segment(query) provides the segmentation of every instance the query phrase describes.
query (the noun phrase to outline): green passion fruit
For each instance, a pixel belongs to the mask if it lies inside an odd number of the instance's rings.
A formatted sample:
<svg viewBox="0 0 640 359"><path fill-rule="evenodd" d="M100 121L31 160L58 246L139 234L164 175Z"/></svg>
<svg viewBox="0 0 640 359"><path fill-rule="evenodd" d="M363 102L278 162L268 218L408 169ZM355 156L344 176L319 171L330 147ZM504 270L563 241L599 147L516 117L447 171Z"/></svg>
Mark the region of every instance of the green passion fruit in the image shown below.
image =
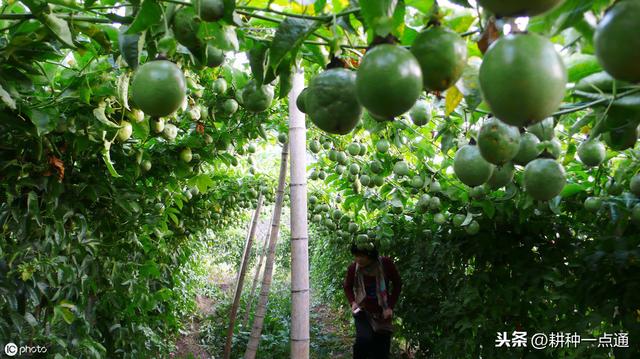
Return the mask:
<svg viewBox="0 0 640 359"><path fill-rule="evenodd" d="M597 212L602 206L602 199L598 197L589 197L585 199L584 204L584 208L588 211L593 212Z"/></svg>
<svg viewBox="0 0 640 359"><path fill-rule="evenodd" d="M538 148L540 141L537 136L532 133L527 132L523 134L522 133L521 137L519 149L517 154L513 159L514 163L519 165L524 166L536 158L542 151Z"/></svg>
<svg viewBox="0 0 640 359"><path fill-rule="evenodd" d="M390 146L389 142L385 139L381 139L376 142L376 150L381 153L385 153L388 152Z"/></svg>
<svg viewBox="0 0 640 359"><path fill-rule="evenodd" d="M602 137L605 142L612 150L619 151L625 150L634 146L638 138L638 125L640 122L640 111L632 110L613 106L609 110L604 123L605 131L602 136Z"/></svg>
<svg viewBox="0 0 640 359"><path fill-rule="evenodd" d="M566 183L566 178L564 168L559 163L552 159L544 158L538 158L528 163L524 171L524 183L525 191L532 197L537 200L546 201L551 199L560 194Z"/></svg>
<svg viewBox="0 0 640 359"><path fill-rule="evenodd" d="M360 145L357 143L350 143L347 147L347 152L352 156L359 156L360 154Z"/></svg>
<svg viewBox="0 0 640 359"><path fill-rule="evenodd" d="M200 18L196 16L194 8L189 6L190 7L184 7L178 10L173 17L172 23L172 27L175 38L179 43L190 49L197 49L202 48L203 44L201 40L197 36L201 22Z"/></svg>
<svg viewBox="0 0 640 359"><path fill-rule="evenodd" d="M183 162L187 163L191 161L193 157L191 149L189 147L185 147L180 153L180 157Z"/></svg>
<svg viewBox="0 0 640 359"><path fill-rule="evenodd" d="M496 165L501 165L506 163L513 159L519 151L520 145L520 133L517 127L506 124L495 118L490 118L484 122L478 134L478 147L483 158L489 162Z"/></svg>
<svg viewBox="0 0 640 359"><path fill-rule="evenodd" d="M182 104L186 96L186 81L182 72L178 66L172 62L165 60L155 60L144 64L137 69L132 82L131 89L131 96L137 107L141 109L145 114L156 117L168 116L177 110Z"/></svg>
<svg viewBox="0 0 640 359"><path fill-rule="evenodd" d="M537 34L511 34L494 42L486 53L480 69L479 77L481 90L485 100L496 117L508 124L519 127L536 123L548 117L557 110L564 97L567 80L567 71L561 58L549 40Z"/></svg>
<svg viewBox="0 0 640 359"><path fill-rule="evenodd" d="M299 110L303 113L307 113L305 100L308 89L309 88L304 88L299 94L296 100L296 105L298 109Z"/></svg>
<svg viewBox="0 0 640 359"><path fill-rule="evenodd" d="M637 196L640 196L640 173L633 176L630 181L630 192Z"/></svg>
<svg viewBox="0 0 640 359"><path fill-rule="evenodd" d="M428 102L424 100L418 100L415 104L410 110L409 115L413 123L417 126L423 126L427 124L431 118L431 108Z"/></svg>
<svg viewBox="0 0 640 359"><path fill-rule="evenodd" d="M132 134L133 129L131 123L127 121L122 121L120 125L120 128L117 133L118 140L122 142L124 142L130 138Z"/></svg>
<svg viewBox="0 0 640 359"><path fill-rule="evenodd" d="M599 141L595 140L588 140L582 143L581 143L577 150L577 154L581 162L587 166L599 166L604 160L606 156L606 149L603 143Z"/></svg>
<svg viewBox="0 0 640 359"><path fill-rule="evenodd" d="M537 123L527 127L526 131L536 135L540 141L548 141L552 140L555 136L555 123L553 117L549 117Z"/></svg>
<svg viewBox="0 0 640 359"><path fill-rule="evenodd" d="M409 168L408 164L404 161L403 160L396 162L393 167L393 172L398 176L407 176L409 173Z"/></svg>
<svg viewBox="0 0 640 359"><path fill-rule="evenodd" d="M467 62L467 45L460 35L452 31L442 27L432 27L423 31L417 35L411 47L411 51L420 64L423 79L424 89L428 91L443 91L455 84L462 74Z"/></svg>
<svg viewBox="0 0 640 359"><path fill-rule="evenodd" d="M225 55L223 51L222 50L211 45L207 45L206 57L207 55L206 62L207 66L212 68L217 67L223 64L225 59Z"/></svg>
<svg viewBox="0 0 640 359"><path fill-rule="evenodd" d="M248 111L253 112L262 112L270 107L274 97L274 90L272 86L268 85L258 85L254 80L250 80L242 90L240 98L241 98L243 107Z"/></svg>
<svg viewBox="0 0 640 359"><path fill-rule="evenodd" d="M200 17L204 20L208 22L212 22L216 21L220 19L224 16L224 0L200 0Z"/></svg>
<svg viewBox="0 0 640 359"><path fill-rule="evenodd" d="M480 229L480 225L476 220L472 220L466 228L466 230L467 234L472 235L474 235L478 233Z"/></svg>
<svg viewBox="0 0 640 359"><path fill-rule="evenodd" d="M500 166L496 166L490 178L487 183L490 189L494 190L503 187L508 184L513 180L515 169L513 163L509 162Z"/></svg>
<svg viewBox="0 0 640 359"><path fill-rule="evenodd" d="M304 102L304 106L311 120L317 127L326 132L332 134L344 135L352 131L360 121L363 111L356 96L356 74L352 71L340 68L333 68L318 75L311 81L306 93Z"/></svg>
<svg viewBox="0 0 640 359"><path fill-rule="evenodd" d="M640 204L637 204L633 207L631 215L631 220L636 226L640 226Z"/></svg>
<svg viewBox="0 0 640 359"><path fill-rule="evenodd" d="M234 114L238 109L238 104L236 100L232 99L228 99L223 102L222 109L225 114L230 115Z"/></svg>
<svg viewBox="0 0 640 359"><path fill-rule="evenodd" d="M542 14L552 9L564 0L478 0L479 4L484 8L501 17L537 16L536 15Z"/></svg>
<svg viewBox="0 0 640 359"><path fill-rule="evenodd" d="M213 84L212 89L214 93L219 95L225 93L227 89L227 83L225 79L221 77L217 79L213 82Z"/></svg>
<svg viewBox="0 0 640 359"><path fill-rule="evenodd" d="M420 95L423 85L422 73L419 62L410 51L396 45L382 44L368 51L362 59L356 78L356 92L358 101L376 118L391 119L406 112L413 106Z"/></svg>
<svg viewBox="0 0 640 359"><path fill-rule="evenodd" d="M309 148L311 152L315 154L319 153L321 146L320 142L317 140L312 140L309 144Z"/></svg>
<svg viewBox="0 0 640 359"><path fill-rule="evenodd" d="M485 160L482 156L479 149L476 145L464 145L456 153L454 160L454 171L456 175L462 182L471 187L478 186L488 181L491 176L495 166Z"/></svg>
<svg viewBox="0 0 640 359"><path fill-rule="evenodd" d="M640 81L640 35L640 1L634 0L618 1L608 12L607 12L598 25L595 32L594 39L596 54L597 59L604 69L616 79L636 82Z"/></svg>

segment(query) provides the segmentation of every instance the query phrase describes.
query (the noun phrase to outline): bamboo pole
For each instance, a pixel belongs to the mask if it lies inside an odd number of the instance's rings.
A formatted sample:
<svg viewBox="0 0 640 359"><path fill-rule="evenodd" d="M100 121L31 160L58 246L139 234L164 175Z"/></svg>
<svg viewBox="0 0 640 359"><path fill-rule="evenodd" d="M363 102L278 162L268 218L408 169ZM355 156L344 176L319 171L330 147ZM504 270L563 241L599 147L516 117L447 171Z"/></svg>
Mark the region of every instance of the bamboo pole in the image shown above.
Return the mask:
<svg viewBox="0 0 640 359"><path fill-rule="evenodd" d="M264 241L263 245L262 250L259 254L258 264L255 270L255 273L252 285L250 294L247 301L247 304L242 324L242 327L246 327L247 325L255 292L259 278L264 258L266 255L266 251L269 240L269 235L267 232L264 237Z"/></svg>
<svg viewBox="0 0 640 359"><path fill-rule="evenodd" d="M236 285L233 304L231 310L229 320L229 325L227 333L227 339L224 351L224 359L230 359L232 340L235 322L244 280L246 269L248 263L252 245L263 200L263 195L260 193L255 211L253 216L248 234L241 264L236 280Z"/></svg>
<svg viewBox="0 0 640 359"><path fill-rule="evenodd" d="M261 336L268 301L268 297L272 280L274 259L275 261L276 245L278 239L281 213L282 211L287 164L288 144L284 144L282 151L279 178L275 202L269 239L268 251L266 259L259 299L255 314L250 337L244 357L246 359L255 359Z"/></svg>
<svg viewBox="0 0 640 359"><path fill-rule="evenodd" d="M308 251L307 204L306 171L306 137L305 118L296 105L296 100L304 86L304 74L301 66L296 69L293 78L293 86L289 96L289 114L290 118L289 131L291 158L290 174L291 248L291 290L292 294L291 327L291 358L298 359L308 359L310 342L309 327L309 274Z"/></svg>

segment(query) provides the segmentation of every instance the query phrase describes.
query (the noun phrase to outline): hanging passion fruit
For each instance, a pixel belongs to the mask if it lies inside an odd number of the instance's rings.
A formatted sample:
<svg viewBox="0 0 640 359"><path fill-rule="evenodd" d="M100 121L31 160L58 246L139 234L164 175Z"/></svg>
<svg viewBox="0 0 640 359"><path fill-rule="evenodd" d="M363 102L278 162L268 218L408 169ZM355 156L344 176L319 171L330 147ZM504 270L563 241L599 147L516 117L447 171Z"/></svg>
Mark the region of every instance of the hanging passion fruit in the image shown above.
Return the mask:
<svg viewBox="0 0 640 359"><path fill-rule="evenodd" d="M559 163L552 159L546 158L539 158L532 161L525 167L524 174L524 186L527 193L537 200L546 201L551 199L560 194L566 183L566 178L564 168Z"/></svg>
<svg viewBox="0 0 640 359"><path fill-rule="evenodd" d="M356 78L356 91L358 102L376 118L389 120L408 111L413 106L420 95L423 85L422 72L418 61L411 52L399 46L387 44L382 44L368 51L362 59Z"/></svg>
<svg viewBox="0 0 640 359"><path fill-rule="evenodd" d="M429 28L417 35L411 47L411 51L418 61L421 67L424 87L426 91L443 91L455 84L462 74L467 62L467 45L460 35L450 30L439 26Z"/></svg>
<svg viewBox="0 0 640 359"><path fill-rule="evenodd" d="M352 131L360 120L363 111L356 97L356 74L352 71L341 68L333 68L318 75L310 82L307 92L304 96L304 108L307 112L312 122L319 128L327 133L334 134L344 135Z"/></svg>
<svg viewBox="0 0 640 359"><path fill-rule="evenodd" d="M640 1L635 0L618 2L607 12L598 25L594 37L596 56L599 62L610 75L619 80L634 82L640 81L640 37L637 35L640 34Z"/></svg>
<svg viewBox="0 0 640 359"><path fill-rule="evenodd" d="M146 114L156 117L168 116L177 110L183 102L186 96L186 81L182 72L178 66L172 62L165 60L156 60L145 63L137 69L132 81L131 90L132 99L138 107Z"/></svg>
<svg viewBox="0 0 640 359"><path fill-rule="evenodd" d="M520 133L517 127L508 125L495 118L490 118L484 122L478 134L478 147L483 158L489 162L496 165L502 165L513 159L519 151L520 145Z"/></svg>
<svg viewBox="0 0 640 359"><path fill-rule="evenodd" d="M479 4L484 8L492 12L497 16L502 17L535 16L546 12L552 9L564 0L478 0Z"/></svg>
<svg viewBox="0 0 640 359"><path fill-rule="evenodd" d="M471 187L478 186L488 181L491 176L495 166L485 160L482 156L477 146L469 144L461 147L456 153L454 160L454 171L456 175L462 182Z"/></svg>
<svg viewBox="0 0 640 359"><path fill-rule="evenodd" d="M564 97L567 80L567 72L562 60L549 40L536 33L509 35L496 41L487 51L480 69L479 77L482 94L495 116L504 122L513 126L522 127L536 123L548 117L557 110Z"/></svg>

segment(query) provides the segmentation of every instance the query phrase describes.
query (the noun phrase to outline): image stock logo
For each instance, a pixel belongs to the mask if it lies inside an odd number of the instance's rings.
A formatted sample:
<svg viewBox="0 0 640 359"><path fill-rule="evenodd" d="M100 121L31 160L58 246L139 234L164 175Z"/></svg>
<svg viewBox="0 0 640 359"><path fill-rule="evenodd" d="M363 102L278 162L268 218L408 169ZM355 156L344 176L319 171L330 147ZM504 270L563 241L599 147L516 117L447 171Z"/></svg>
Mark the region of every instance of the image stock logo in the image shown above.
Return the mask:
<svg viewBox="0 0 640 359"><path fill-rule="evenodd" d="M4 350L5 354L11 357L15 356L17 354L18 350L18 348L16 344L12 343L9 343L5 345Z"/></svg>
<svg viewBox="0 0 640 359"><path fill-rule="evenodd" d="M16 344L11 342L4 346L4 351L7 356L12 357L18 355L28 354L41 353L46 353L48 349L44 346L22 346L18 347Z"/></svg>

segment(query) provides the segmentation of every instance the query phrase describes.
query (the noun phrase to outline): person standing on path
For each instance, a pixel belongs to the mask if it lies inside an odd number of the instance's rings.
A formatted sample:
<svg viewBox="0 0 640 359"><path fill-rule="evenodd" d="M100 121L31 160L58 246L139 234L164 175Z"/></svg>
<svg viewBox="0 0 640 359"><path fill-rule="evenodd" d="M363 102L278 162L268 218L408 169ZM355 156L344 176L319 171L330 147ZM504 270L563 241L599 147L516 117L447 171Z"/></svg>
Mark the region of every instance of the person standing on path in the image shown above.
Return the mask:
<svg viewBox="0 0 640 359"><path fill-rule="evenodd" d="M378 251L372 241L364 243L352 243L351 252L355 258L353 262L348 267L343 287L352 309L356 332L356 338L353 347L353 359L388 359L390 354L391 338L394 329L392 323L393 309L399 297L402 285L401 279L394 263L391 258L379 255Z"/></svg>

